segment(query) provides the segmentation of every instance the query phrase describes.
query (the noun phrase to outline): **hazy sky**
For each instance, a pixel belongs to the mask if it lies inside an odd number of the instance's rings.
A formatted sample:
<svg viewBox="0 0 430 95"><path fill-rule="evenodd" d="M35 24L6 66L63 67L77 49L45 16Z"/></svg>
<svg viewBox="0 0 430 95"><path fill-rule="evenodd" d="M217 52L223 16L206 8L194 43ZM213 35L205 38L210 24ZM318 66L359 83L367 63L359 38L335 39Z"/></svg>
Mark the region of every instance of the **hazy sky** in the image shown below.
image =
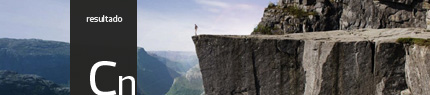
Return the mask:
<svg viewBox="0 0 430 95"><path fill-rule="evenodd" d="M70 0L0 0L0 38L34 38L48 40L53 40L66 42L70 42Z"/></svg>
<svg viewBox="0 0 430 95"><path fill-rule="evenodd" d="M265 7L271 2L275 2L279 0L138 0L137 19L137 45L151 51L167 50L176 51L194 51L194 45L190 37L194 34L194 24L199 25L198 34L222 34L249 35L261 19ZM0 38L32 38L70 42L70 0L0 0Z"/></svg>
<svg viewBox="0 0 430 95"><path fill-rule="evenodd" d="M199 25L198 34L224 34L245 35L249 35L253 30L253 29L258 23L263 15L264 9L270 2L276 2L279 0L138 0L138 20L137 45L144 48L149 51L169 50L174 51L195 51L194 45L190 37L194 35L194 24Z"/></svg>

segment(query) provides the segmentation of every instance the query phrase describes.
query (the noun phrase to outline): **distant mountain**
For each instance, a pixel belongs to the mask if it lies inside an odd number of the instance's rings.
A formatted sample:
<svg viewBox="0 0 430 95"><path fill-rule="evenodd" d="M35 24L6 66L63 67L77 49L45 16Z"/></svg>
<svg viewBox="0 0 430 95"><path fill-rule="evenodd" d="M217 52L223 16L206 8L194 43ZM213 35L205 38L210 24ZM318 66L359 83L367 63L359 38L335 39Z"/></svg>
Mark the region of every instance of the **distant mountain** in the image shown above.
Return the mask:
<svg viewBox="0 0 430 95"><path fill-rule="evenodd" d="M169 68L163 63L156 58L152 56L148 55L148 53L142 48L137 48L137 92L142 94L149 95L163 95L167 93L172 85L174 78L180 76L176 71Z"/></svg>
<svg viewBox="0 0 430 95"><path fill-rule="evenodd" d="M0 70L9 70L24 74L35 74L60 84L67 84L70 79L70 45L69 43L53 41L49 41L33 39L18 39L0 38Z"/></svg>
<svg viewBox="0 0 430 95"><path fill-rule="evenodd" d="M175 81L167 94L168 95L203 95L204 93L204 91L202 77L199 66L197 63L196 65L187 71L186 75L184 75L180 77L175 78Z"/></svg>
<svg viewBox="0 0 430 95"><path fill-rule="evenodd" d="M149 55L156 57L158 59L165 64L170 68L174 70L179 73L184 75L189 69L197 64L198 64L198 60L197 56L195 52L179 51L148 51Z"/></svg>
<svg viewBox="0 0 430 95"><path fill-rule="evenodd" d="M173 70L178 73L182 75L184 75L189 68L187 65L188 64L183 64L179 62L176 62L160 56L158 56L154 54L150 54L150 55L158 60L162 63L166 65L166 66L172 70Z"/></svg>
<svg viewBox="0 0 430 95"><path fill-rule="evenodd" d="M197 56L195 52L175 51L148 51L149 55L153 56L157 58L162 62L167 65L167 67L171 68L176 71L182 74L180 77L176 77L173 84L168 93L165 94L170 95L199 95L204 94L204 91L200 69L198 64L198 60Z"/></svg>
<svg viewBox="0 0 430 95"><path fill-rule="evenodd" d="M62 87L58 85L51 81L46 80L39 76L30 74L18 74L17 72L2 70L0 70L0 91L2 95L70 95L70 89L67 87Z"/></svg>

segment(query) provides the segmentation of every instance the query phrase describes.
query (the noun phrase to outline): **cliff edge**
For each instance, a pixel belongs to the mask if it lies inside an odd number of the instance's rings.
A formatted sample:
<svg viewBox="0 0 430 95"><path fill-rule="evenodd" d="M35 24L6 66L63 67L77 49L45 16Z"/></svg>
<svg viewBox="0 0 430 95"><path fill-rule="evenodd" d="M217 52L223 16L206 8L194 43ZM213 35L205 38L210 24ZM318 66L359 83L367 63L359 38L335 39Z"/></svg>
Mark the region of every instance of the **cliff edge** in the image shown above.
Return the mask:
<svg viewBox="0 0 430 95"><path fill-rule="evenodd" d="M429 67L430 57L430 47L413 44L401 44L396 42L397 39L410 37L419 38L430 38L430 34L427 30L414 28L397 28L395 29L376 29L344 30L323 32L301 33L281 35L246 35L241 36L227 35L202 35L194 36L193 40L195 44L201 70L205 92L208 95L310 95L388 95L404 93L411 93L415 95L425 95L430 94L430 71Z"/></svg>

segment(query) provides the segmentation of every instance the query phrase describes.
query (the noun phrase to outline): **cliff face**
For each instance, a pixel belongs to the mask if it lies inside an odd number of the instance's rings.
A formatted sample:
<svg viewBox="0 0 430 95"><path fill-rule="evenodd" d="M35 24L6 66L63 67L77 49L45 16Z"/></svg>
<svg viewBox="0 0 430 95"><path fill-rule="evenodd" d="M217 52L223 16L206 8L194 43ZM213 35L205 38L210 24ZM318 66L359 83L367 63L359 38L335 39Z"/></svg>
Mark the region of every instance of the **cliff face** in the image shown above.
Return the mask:
<svg viewBox="0 0 430 95"><path fill-rule="evenodd" d="M251 34L282 34L295 33L319 31L338 30L346 30L368 28L380 29L381 28L409 28L407 27L423 28L427 28L426 13L429 8L429 0L279 0L278 5L271 4L265 9L264 14L258 27L258 31L255 31Z"/></svg>
<svg viewBox="0 0 430 95"><path fill-rule="evenodd" d="M415 88L409 90L415 95L429 95L430 93L430 68L429 69L430 63L430 49L429 47L421 46L414 45L413 47L409 47L408 50L408 54L410 54L406 56L406 67L405 69L409 72L406 72L406 76L407 84Z"/></svg>
<svg viewBox="0 0 430 95"><path fill-rule="evenodd" d="M341 31L320 32L292 34L274 36L276 35L251 35L247 36L209 35L201 35L193 37L203 78L203 82L206 94L213 95L230 95L234 94L253 95L386 95L399 94L403 91L409 90L415 95L419 95L430 94L429 88L430 69L426 68L430 61L429 59L430 54L429 47L414 45L405 45L394 42L399 38L405 37L430 38L430 33L422 29L382 29L378 30L371 29L367 30Z"/></svg>

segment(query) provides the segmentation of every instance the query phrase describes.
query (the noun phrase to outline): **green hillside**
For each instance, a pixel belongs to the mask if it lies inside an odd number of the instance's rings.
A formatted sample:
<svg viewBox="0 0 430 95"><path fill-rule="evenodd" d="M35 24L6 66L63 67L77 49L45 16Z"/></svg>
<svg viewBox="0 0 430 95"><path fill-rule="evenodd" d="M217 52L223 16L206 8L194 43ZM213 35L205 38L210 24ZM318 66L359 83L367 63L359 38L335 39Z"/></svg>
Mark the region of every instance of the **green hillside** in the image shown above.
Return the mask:
<svg viewBox="0 0 430 95"><path fill-rule="evenodd" d="M0 38L0 70L9 70L24 74L35 74L60 84L67 84L70 79L70 44L64 42L50 41L34 39L20 39Z"/></svg>

